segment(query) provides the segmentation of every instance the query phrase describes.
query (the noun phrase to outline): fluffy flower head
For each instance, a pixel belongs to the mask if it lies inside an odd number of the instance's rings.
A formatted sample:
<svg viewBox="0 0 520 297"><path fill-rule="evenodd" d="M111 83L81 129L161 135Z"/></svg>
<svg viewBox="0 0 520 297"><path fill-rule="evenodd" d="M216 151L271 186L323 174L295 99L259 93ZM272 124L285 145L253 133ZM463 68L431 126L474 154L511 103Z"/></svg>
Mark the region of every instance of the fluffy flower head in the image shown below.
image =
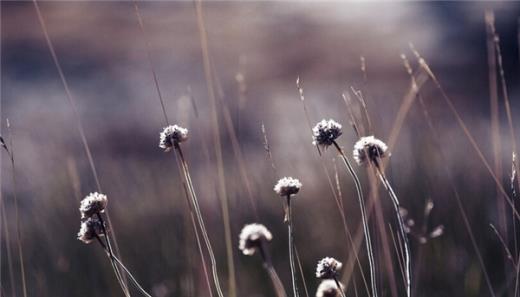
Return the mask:
<svg viewBox="0 0 520 297"><path fill-rule="evenodd" d="M107 196L97 192L95 192L88 195L81 201L79 210L80 210L82 218L87 218L91 217L96 214L103 212L107 205Z"/></svg>
<svg viewBox="0 0 520 297"><path fill-rule="evenodd" d="M329 257L326 257L319 261L317 267L316 272L316 276L317 278L326 279L334 278L342 267L342 263L333 258Z"/></svg>
<svg viewBox="0 0 520 297"><path fill-rule="evenodd" d="M334 280L326 279L328 280L323 280L318 287L316 294L316 297L340 297L341 295L340 289L337 286L336 282ZM344 286L340 283L341 289L342 290L344 290Z"/></svg>
<svg viewBox="0 0 520 297"><path fill-rule="evenodd" d="M260 247L263 241L272 241L272 234L265 226L261 224L254 223L250 224L244 226L239 236L239 248L244 255L252 255L255 253L256 249Z"/></svg>
<svg viewBox="0 0 520 297"><path fill-rule="evenodd" d="M324 147L330 146L333 142L335 140L342 134L342 126L338 123L331 119L327 120L323 119L322 121L318 122L312 130L313 134L313 140L314 138L313 145L320 145Z"/></svg>
<svg viewBox="0 0 520 297"><path fill-rule="evenodd" d="M102 227L101 223L98 219L94 218L88 218L88 219L81 223L81 226L79 231L77 235L78 240L80 240L86 244L88 244L92 242L96 237L97 236L101 236L102 234Z"/></svg>
<svg viewBox="0 0 520 297"><path fill-rule="evenodd" d="M174 145L186 141L188 138L188 129L181 127L177 125L171 125L164 128L160 134L160 138L159 147L163 149L167 152L171 150Z"/></svg>
<svg viewBox="0 0 520 297"><path fill-rule="evenodd" d="M301 182L297 179L290 177L282 177L277 183L274 188L274 191L279 195L283 197L292 195L297 194L302 186Z"/></svg>
<svg viewBox="0 0 520 297"><path fill-rule="evenodd" d="M377 165L379 159L389 156L388 148L386 144L382 141L378 139L373 136L361 137L355 144L353 152L353 156L356 162L360 165L366 165L370 161L375 162Z"/></svg>

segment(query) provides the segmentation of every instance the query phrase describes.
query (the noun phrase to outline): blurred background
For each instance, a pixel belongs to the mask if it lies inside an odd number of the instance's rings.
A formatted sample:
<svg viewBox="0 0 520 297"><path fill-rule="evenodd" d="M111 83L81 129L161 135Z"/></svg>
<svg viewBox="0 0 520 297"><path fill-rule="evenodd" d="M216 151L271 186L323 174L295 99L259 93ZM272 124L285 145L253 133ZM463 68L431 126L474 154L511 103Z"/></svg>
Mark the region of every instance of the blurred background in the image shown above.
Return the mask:
<svg viewBox="0 0 520 297"><path fill-rule="evenodd" d="M238 234L245 223L260 222L270 229L274 238L269 246L275 267L291 296L286 234L281 199L271 190L280 176L298 177L304 186L294 200L295 238L309 295L314 296L319 281L313 276L317 260L330 255L346 264L354 255L335 199L337 178L347 224L353 235L359 230L360 217L355 188L335 150L324 150L320 156L312 144L309 126L295 82L300 77L311 126L323 118L335 118L345 129L338 142L350 156L356 137L342 92L353 98L350 106L365 132L368 123L352 89L363 92L374 135L387 142L401 105L410 88L410 78L399 55L406 54L416 74L421 73L409 43L420 52L455 105L507 194L518 203L511 189L512 144L500 84L498 88L498 129L493 134L485 11L494 12L515 128L519 111L519 2L202 2L199 23L194 2L143 1L138 3L144 26L141 31L133 2L117 1L40 1L40 9L78 112L76 117L54 64L33 3L1 1L1 108L2 136L13 141L17 187L13 187L10 157L2 150L1 296L22 296L17 248L14 192L18 193L21 234L29 296L123 296L102 248L95 244L86 245L75 238L80 225L79 201L89 193L98 190L77 127L81 120L103 191L108 195L110 216L123 261L153 296L209 296L174 153L163 153L157 143L165 123L152 72L153 66L170 121L190 129L190 140L183 145L216 256L225 293L230 285L222 201L226 200L238 296L274 296L274 292L259 256L245 257L238 249ZM386 172L410 218L415 222L412 239L413 291L420 296L492 296L514 296L515 271L490 223L496 226L517 261L516 235L510 207L504 205L495 182L457 122L434 83L429 79L420 90L422 103L415 99L400 130ZM404 288L392 236L395 232L395 217L387 194L380 184L377 201L383 208L383 220L371 219L381 296L403 296ZM358 265L351 275L342 275L349 296L367 296ZM221 140L225 184L218 181L215 135ZM209 75L216 102L213 106L206 78L201 41L207 42ZM356 167L368 197L372 197L365 167ZM367 279L369 272L363 243L358 254ZM441 237L419 240L439 226L444 227ZM424 209L430 199L435 206L427 218ZM200 35L201 20L207 36ZM10 134L6 126L7 117L11 125ZM466 226L461 210L468 216Z"/></svg>

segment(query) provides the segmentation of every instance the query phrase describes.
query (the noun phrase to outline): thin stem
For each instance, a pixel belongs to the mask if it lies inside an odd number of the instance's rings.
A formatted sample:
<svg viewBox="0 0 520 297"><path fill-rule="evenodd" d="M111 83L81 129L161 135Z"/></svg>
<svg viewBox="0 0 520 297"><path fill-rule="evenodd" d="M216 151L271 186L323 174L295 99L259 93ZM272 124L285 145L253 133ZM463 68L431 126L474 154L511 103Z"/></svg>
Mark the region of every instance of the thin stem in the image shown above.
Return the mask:
<svg viewBox="0 0 520 297"><path fill-rule="evenodd" d="M10 128L9 120L7 120L7 127L9 134L9 144L10 150L6 150L10 158L12 174L13 192L15 211L17 246L19 256L20 266L20 271L22 280L23 296L27 297L27 288L26 281L23 249L21 237L21 225L19 213L18 197L17 192L17 186L15 161L14 156L13 137Z"/></svg>
<svg viewBox="0 0 520 297"><path fill-rule="evenodd" d="M335 282L339 292L342 297L346 297L345 292L344 292L342 287L336 276L333 277L333 278Z"/></svg>
<svg viewBox="0 0 520 297"><path fill-rule="evenodd" d="M106 246L102 244L108 253L111 261L111 264L117 279L122 289L125 296L130 297L130 294L127 287L126 288L126 284L123 280L123 275L122 275L114 261L115 256L114 256L110 242L110 239L107 231L105 225L105 223L100 213L95 214L99 220L101 224L103 235L105 236L106 242ZM101 239L97 236L99 242L102 243Z"/></svg>
<svg viewBox="0 0 520 297"><path fill-rule="evenodd" d="M299 297L298 292L296 280L296 276L294 256L294 244L292 220L292 212L290 202L290 195L287 195L286 200L287 198L287 223L288 227L289 247L289 255L291 274L292 279L293 295L295 297Z"/></svg>
<svg viewBox="0 0 520 297"><path fill-rule="evenodd" d="M360 181L343 151L335 140L333 144L338 151L343 161L354 181L357 193L360 209L364 231L367 253L369 261L369 265L371 278L372 294L373 297L377 297L377 288L375 272L375 264L371 240L370 232L367 220L365 201L364 199Z"/></svg>
<svg viewBox="0 0 520 297"><path fill-rule="evenodd" d="M287 297L283 284L280 279L277 273L272 264L272 262L264 240L261 240L261 243L259 247L259 251L263 261L263 265L267 272L273 284L277 297Z"/></svg>
<svg viewBox="0 0 520 297"><path fill-rule="evenodd" d="M411 295L411 275L410 246L409 241L407 235L405 231L405 224L399 210L400 208L400 204L398 199L393 189L378 165L378 164L375 165L378 174L380 178L392 201L392 203L396 216L397 216L399 229L404 245L405 259L405 266L406 288L407 296L410 297Z"/></svg>
<svg viewBox="0 0 520 297"><path fill-rule="evenodd" d="M213 278L219 297L224 297L222 291L218 277L217 265L214 254L205 225L200 209L197 198L185 159L182 150L178 144L175 144L176 151L178 154L180 160L181 166L186 182L190 195L191 200L200 228L202 232L203 238L207 248L211 263L212 269Z"/></svg>
<svg viewBox="0 0 520 297"><path fill-rule="evenodd" d="M144 295L148 297L152 297L151 295L146 292L131 273L121 261L110 252L110 250L107 245L104 244L100 237L96 234L95 236L97 240L103 248L112 262L116 263L123 268L123 269L130 278L134 284ZM102 227L104 231L105 228ZM105 232L104 235L106 236Z"/></svg>

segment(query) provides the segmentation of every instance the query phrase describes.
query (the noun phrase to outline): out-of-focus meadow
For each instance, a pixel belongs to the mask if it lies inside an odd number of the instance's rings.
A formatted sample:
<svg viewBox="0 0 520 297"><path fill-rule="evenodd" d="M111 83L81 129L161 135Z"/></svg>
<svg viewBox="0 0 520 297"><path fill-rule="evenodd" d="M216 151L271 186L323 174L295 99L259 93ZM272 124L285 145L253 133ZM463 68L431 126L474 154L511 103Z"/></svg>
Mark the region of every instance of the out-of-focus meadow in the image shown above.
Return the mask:
<svg viewBox="0 0 520 297"><path fill-rule="evenodd" d="M485 10L494 11L514 125L520 129L518 2L202 2L199 23L194 2L138 2L145 32L140 29L133 2L42 2L38 3L80 117L75 116L54 63L32 2L1 2L1 105L2 137L13 140L21 232L28 296L123 296L103 250L93 243L87 246L75 238L80 226L79 201L90 192L98 191L77 126L81 120L103 191L109 198L108 207L122 260L153 296L209 296L174 153L165 153L158 147L159 135L165 124L152 72L152 64L170 122L189 128L190 139L182 144L215 252L224 293L228 297L229 283L222 201L227 201L238 296L274 296L274 292L259 256L245 257L238 249L238 234L245 223L262 222L274 235L268 249L290 297L291 281L282 201L273 191L274 183L282 176L298 177L304 186L293 201L295 240L309 293L313 297L319 282L314 275L317 260L330 255L346 264L353 255L335 199L338 183L348 226L354 235L360 228L360 214L354 185L334 149L324 150L320 156L312 144L311 133L295 82L300 77L311 126L323 118L332 118L343 124L343 135L337 140L350 157L357 137L350 124L349 110L341 94L350 95L352 112L366 132L368 126L363 110L352 89L362 91L374 135L387 142L404 99L412 86L400 55L406 54L417 78L426 78L399 131L386 172L410 218L415 221L412 249L413 292L418 296L491 296L490 285L495 296L515 296L515 268L489 224L495 225L517 261L516 236L520 241L520 224L513 225L512 212L497 189L496 183L431 78L424 73L408 44L412 42L451 99L508 196L518 203L511 189L512 144L503 95L498 75L498 132L493 134L489 74L499 73L489 69ZM2 150L2 163L1 278L1 296L22 296L17 247L12 172L8 155ZM392 239L396 222L385 189L378 184L384 231L371 215L380 296L404 296L402 277ZM352 276L341 274L349 296L367 296L357 265ZM225 188L219 180L215 132L221 142ZM367 197L372 197L365 167L355 167ZM443 235L424 242L415 235L426 234L442 224ZM369 278L365 248L361 243L359 255L365 274ZM424 209L430 198L435 206L425 221ZM215 92L216 106L212 108L207 77ZM204 66L203 51L205 41L209 52ZM270 153L265 150L263 123ZM201 21L208 37L201 37ZM11 134L6 127L7 117L11 125ZM466 226L461 209L468 215ZM397 291L392 293L392 276ZM212 118L216 111L218 127ZM393 265L387 266L388 255Z"/></svg>

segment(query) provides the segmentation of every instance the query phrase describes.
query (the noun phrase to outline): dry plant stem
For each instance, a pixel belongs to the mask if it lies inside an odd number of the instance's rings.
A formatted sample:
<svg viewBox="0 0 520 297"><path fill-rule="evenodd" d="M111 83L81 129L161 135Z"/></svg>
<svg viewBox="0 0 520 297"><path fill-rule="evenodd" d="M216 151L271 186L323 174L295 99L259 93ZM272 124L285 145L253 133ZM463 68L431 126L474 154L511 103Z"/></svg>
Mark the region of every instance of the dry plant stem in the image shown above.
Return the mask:
<svg viewBox="0 0 520 297"><path fill-rule="evenodd" d="M210 297L213 297L213 294L210 282L209 275L207 267L206 260L203 253L200 238L200 236L196 225L195 216L193 212L193 209L190 202L190 197L188 189L186 184L183 180L182 183L189 210L192 226L195 234L198 250L200 255L204 273L206 282L208 287L208 290ZM182 170L179 163L177 159L176 159L178 167L179 167L179 171L183 171Z"/></svg>
<svg viewBox="0 0 520 297"><path fill-rule="evenodd" d="M435 75L432 71L429 66L426 62L413 47L411 44L411 47L415 54L421 67L428 75L432 80L435 86L448 106L451 112L455 117L459 125L468 139L470 143L479 157L486 169L493 179L502 195L503 198L511 209L517 219L520 219L520 214L516 208L513 202L505 190L501 182L497 177L476 141L474 137L469 130L469 129L459 113L450 97L447 94Z"/></svg>
<svg viewBox="0 0 520 297"><path fill-rule="evenodd" d="M20 271L22 280L23 296L27 297L27 287L25 273L24 256L23 252L23 248L21 240L21 225L19 213L16 176L14 153L13 144L13 138L10 132L9 123L8 121L7 127L9 132L10 151L6 150L10 158L12 174L13 192L15 211L16 230L17 242L17 246L20 264Z"/></svg>
<svg viewBox="0 0 520 297"><path fill-rule="evenodd" d="M212 273L215 286L219 297L224 297L218 277L218 272L216 260L214 254L205 225L200 209L197 198L189 172L188 167L183 154L180 146L176 142L175 146L175 150L180 160L181 166L191 200L203 237L206 246L209 254L212 268Z"/></svg>
<svg viewBox="0 0 520 297"><path fill-rule="evenodd" d="M407 296L410 297L411 295L411 277L410 244L406 233L404 228L405 224L399 210L400 208L400 204L398 199L394 191L383 172L380 169L379 165L375 164L376 169L380 179L388 193L392 201L392 203L396 216L398 220L399 231L403 241L404 247L405 259L404 268L405 266L406 288Z"/></svg>
<svg viewBox="0 0 520 297"><path fill-rule="evenodd" d="M11 290L11 296L16 297L15 288L14 277L14 273L11 250L10 243L10 235L9 230L7 226L7 221L4 203L2 203L1 206L1 212L3 220L3 224L5 235L5 240L7 259L8 265Z"/></svg>
<svg viewBox="0 0 520 297"><path fill-rule="evenodd" d="M104 227L104 223L105 222L101 221L102 227L102 232L106 239L107 244L105 244L101 238L96 234L95 236L97 240L102 247L105 251L111 262L116 263L124 270L139 291L144 295L148 297L152 296L146 292L131 273L126 267L118 258L113 255L109 246L109 238L107 236L106 228ZM98 214L98 218L102 219L99 213Z"/></svg>
<svg viewBox="0 0 520 297"><path fill-rule="evenodd" d="M375 264L369 227L366 212L366 208L360 181L343 151L337 143L336 141L332 141L334 145L341 157L350 174L354 181L357 193L360 210L361 214L364 233L367 252L368 257L369 261L369 265L371 278L372 294L373 297L377 297L377 288L375 270Z"/></svg>
<svg viewBox="0 0 520 297"><path fill-rule="evenodd" d="M341 285L336 276L333 277L333 278L340 293L341 297L346 297L345 293L342 288Z"/></svg>
<svg viewBox="0 0 520 297"><path fill-rule="evenodd" d="M431 119L424 101L420 94L418 95L420 104L423 110L424 116L433 139L436 147L439 153L443 166L446 175L454 195L465 226L476 254L478 260L484 275L484 278L489 289L491 296L495 296L492 285L483 260L482 256L480 252L468 218L455 183L453 182L453 178L450 170L448 169L445 155L443 150L443 146L440 145L440 138L435 128Z"/></svg>
<svg viewBox="0 0 520 297"><path fill-rule="evenodd" d="M352 234L348 226L345 212L343 206L342 200L334 190L334 184L333 186L329 173L322 162L323 169L326 175L328 182L333 194L333 196L342 219L343 227L345 235L347 242L351 247L354 254L354 259L359 267L361 273L362 279L366 289L367 294L370 295L370 290L365 277L363 268L359 259L359 249L355 246L353 241ZM355 265L351 259L353 259L349 258L345 266L351 266ZM348 283L346 283L347 289L348 287ZM339 182L338 184L338 190L339 188ZM350 268L348 271L352 271Z"/></svg>
<svg viewBox="0 0 520 297"><path fill-rule="evenodd" d="M217 111L217 98L216 98L214 82L212 75L213 71L212 63L209 48L206 28L202 8L202 0L194 0L194 4L196 12L197 24L201 46L205 78L207 86L211 113L211 120L213 124L213 140L217 165L218 190L222 213L224 228L224 233L226 248L226 254L228 270L229 296L236 297L236 282L231 233L230 217L226 187L224 169L224 165L220 135L219 121Z"/></svg>
<svg viewBox="0 0 520 297"><path fill-rule="evenodd" d="M288 228L289 256L291 273L293 293L293 297L297 297L299 296L298 291L296 280L296 276L294 256L294 242L293 232L292 211L290 202L291 200L289 195L286 196L287 208L287 222Z"/></svg>
<svg viewBox="0 0 520 297"><path fill-rule="evenodd" d="M295 245L295 250L294 248L295 253L295 257L298 264L298 266L301 278L302 278L303 288L304 288L305 296L308 297L310 296L308 290L304 274L302 266L300 259L299 253L296 244Z"/></svg>
<svg viewBox="0 0 520 297"><path fill-rule="evenodd" d="M113 253L108 233L106 230L105 224L103 219L99 212L96 215L100 222L102 227L102 231L107 243L104 247L108 254L113 269L118 282L122 289L125 296L130 297L130 293L128 289L127 285L123 280L123 275L119 270L117 265L114 259L116 258ZM100 236L96 236L98 240L101 244L102 242L99 237Z"/></svg>
<svg viewBox="0 0 520 297"><path fill-rule="evenodd" d="M67 81L56 53L51 39L49 35L45 21L36 0L33 0L34 6L48 47L65 91L67 98L75 117L78 131L86 154L91 171L97 186L98 192L102 192L99 179L93 158L84 130L82 121L81 121L78 110ZM114 228L112 229L115 250L119 255L119 249ZM113 227L108 210L105 211L108 223ZM126 277L122 279L126 284ZM117 274L119 271L116 266Z"/></svg>
<svg viewBox="0 0 520 297"><path fill-rule="evenodd" d="M273 284L273 286L277 295L277 297L287 297L285 290L281 281L277 273L272 264L271 258L268 251L264 240L262 240L260 245L259 247L259 251L263 261L263 265L267 272Z"/></svg>

